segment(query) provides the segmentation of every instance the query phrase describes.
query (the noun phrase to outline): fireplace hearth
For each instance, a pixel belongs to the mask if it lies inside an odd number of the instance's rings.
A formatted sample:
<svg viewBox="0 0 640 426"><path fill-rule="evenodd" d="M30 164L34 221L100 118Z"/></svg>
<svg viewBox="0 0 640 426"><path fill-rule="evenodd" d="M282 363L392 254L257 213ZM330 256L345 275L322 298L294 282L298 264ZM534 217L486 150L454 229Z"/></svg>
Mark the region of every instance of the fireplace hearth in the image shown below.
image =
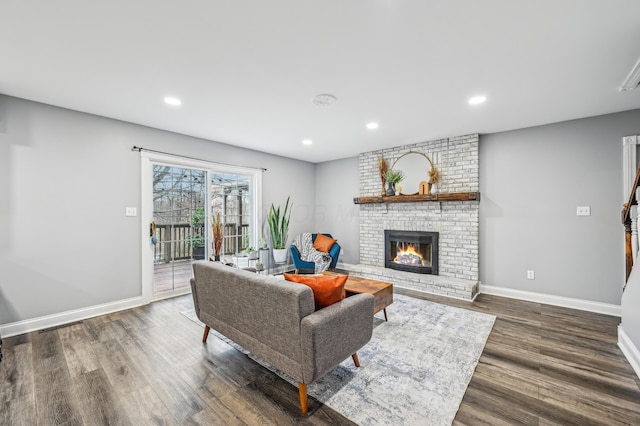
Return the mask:
<svg viewBox="0 0 640 426"><path fill-rule="evenodd" d="M402 271L424 274L438 275L438 240L439 236L438 232L412 231L384 230L385 242L385 267Z"/></svg>

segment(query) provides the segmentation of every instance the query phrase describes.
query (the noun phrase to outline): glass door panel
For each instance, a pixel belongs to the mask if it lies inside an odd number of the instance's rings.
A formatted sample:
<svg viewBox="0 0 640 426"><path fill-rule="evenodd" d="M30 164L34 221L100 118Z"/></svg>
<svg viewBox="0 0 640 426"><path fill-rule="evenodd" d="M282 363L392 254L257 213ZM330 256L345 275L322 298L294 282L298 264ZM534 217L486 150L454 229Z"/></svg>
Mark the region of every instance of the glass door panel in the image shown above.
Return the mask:
<svg viewBox="0 0 640 426"><path fill-rule="evenodd" d="M252 238L251 195L250 178L246 176L233 174L212 172L210 181L211 197L211 212L212 217L220 212L223 224L223 240L221 252L221 256L227 258L243 254L247 254L250 248L255 248L257 244Z"/></svg>
<svg viewBox="0 0 640 426"><path fill-rule="evenodd" d="M193 260L205 259L208 234L206 211L206 171L155 164L153 168L153 216L155 224L154 264L153 295L189 288L192 271L191 264Z"/></svg>

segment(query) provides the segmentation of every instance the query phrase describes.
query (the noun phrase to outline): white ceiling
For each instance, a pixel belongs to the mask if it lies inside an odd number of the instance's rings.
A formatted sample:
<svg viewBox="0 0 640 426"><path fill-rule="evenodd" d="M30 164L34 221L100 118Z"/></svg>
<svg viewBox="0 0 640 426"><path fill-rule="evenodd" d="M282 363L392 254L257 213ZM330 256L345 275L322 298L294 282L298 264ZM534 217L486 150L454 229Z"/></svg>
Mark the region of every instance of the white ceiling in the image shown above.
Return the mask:
<svg viewBox="0 0 640 426"><path fill-rule="evenodd" d="M487 133L640 108L640 89L621 93L616 90L640 57L640 1L636 0L255 0L100 0L0 0L0 93L316 163L351 156L364 151L471 133ZM322 108L311 103L314 94L330 93L338 97L334 105ZM482 93L489 99L481 106L468 106L467 98ZM169 107L162 102L168 94L183 100L181 107ZM377 131L364 128L368 121L380 122ZM310 147L301 145L304 137L315 141Z"/></svg>

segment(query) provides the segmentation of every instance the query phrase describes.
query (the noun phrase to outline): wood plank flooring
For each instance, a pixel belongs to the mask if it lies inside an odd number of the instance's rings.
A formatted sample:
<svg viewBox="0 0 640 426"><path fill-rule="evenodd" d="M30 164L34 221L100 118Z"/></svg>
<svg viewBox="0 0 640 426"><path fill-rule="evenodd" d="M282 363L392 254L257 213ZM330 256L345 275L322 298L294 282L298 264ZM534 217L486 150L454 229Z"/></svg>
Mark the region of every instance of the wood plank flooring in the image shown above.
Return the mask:
<svg viewBox="0 0 640 426"><path fill-rule="evenodd" d="M90 319L69 326L4 339L4 360L0 365L0 425L337 425L354 423L310 397L308 416L299 412L297 389L218 339L210 338L205 346L201 344L202 329L179 313L192 307L191 295L156 302L146 306ZM640 382L616 345L619 318L481 294L473 303L395 289L399 293L496 315L497 320L455 420L454 425L640 425Z"/></svg>

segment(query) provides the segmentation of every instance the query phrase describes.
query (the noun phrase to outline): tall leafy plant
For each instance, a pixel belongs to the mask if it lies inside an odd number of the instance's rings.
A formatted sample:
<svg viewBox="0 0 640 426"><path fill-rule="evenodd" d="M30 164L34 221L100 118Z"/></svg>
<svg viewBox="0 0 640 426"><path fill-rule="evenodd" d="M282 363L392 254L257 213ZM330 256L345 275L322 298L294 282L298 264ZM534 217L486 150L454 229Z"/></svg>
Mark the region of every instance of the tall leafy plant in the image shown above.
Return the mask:
<svg viewBox="0 0 640 426"><path fill-rule="evenodd" d="M272 203L268 216L268 222L273 249L286 249L291 211L290 208L290 197L288 197L283 211L281 216L281 210L279 205L276 209Z"/></svg>

